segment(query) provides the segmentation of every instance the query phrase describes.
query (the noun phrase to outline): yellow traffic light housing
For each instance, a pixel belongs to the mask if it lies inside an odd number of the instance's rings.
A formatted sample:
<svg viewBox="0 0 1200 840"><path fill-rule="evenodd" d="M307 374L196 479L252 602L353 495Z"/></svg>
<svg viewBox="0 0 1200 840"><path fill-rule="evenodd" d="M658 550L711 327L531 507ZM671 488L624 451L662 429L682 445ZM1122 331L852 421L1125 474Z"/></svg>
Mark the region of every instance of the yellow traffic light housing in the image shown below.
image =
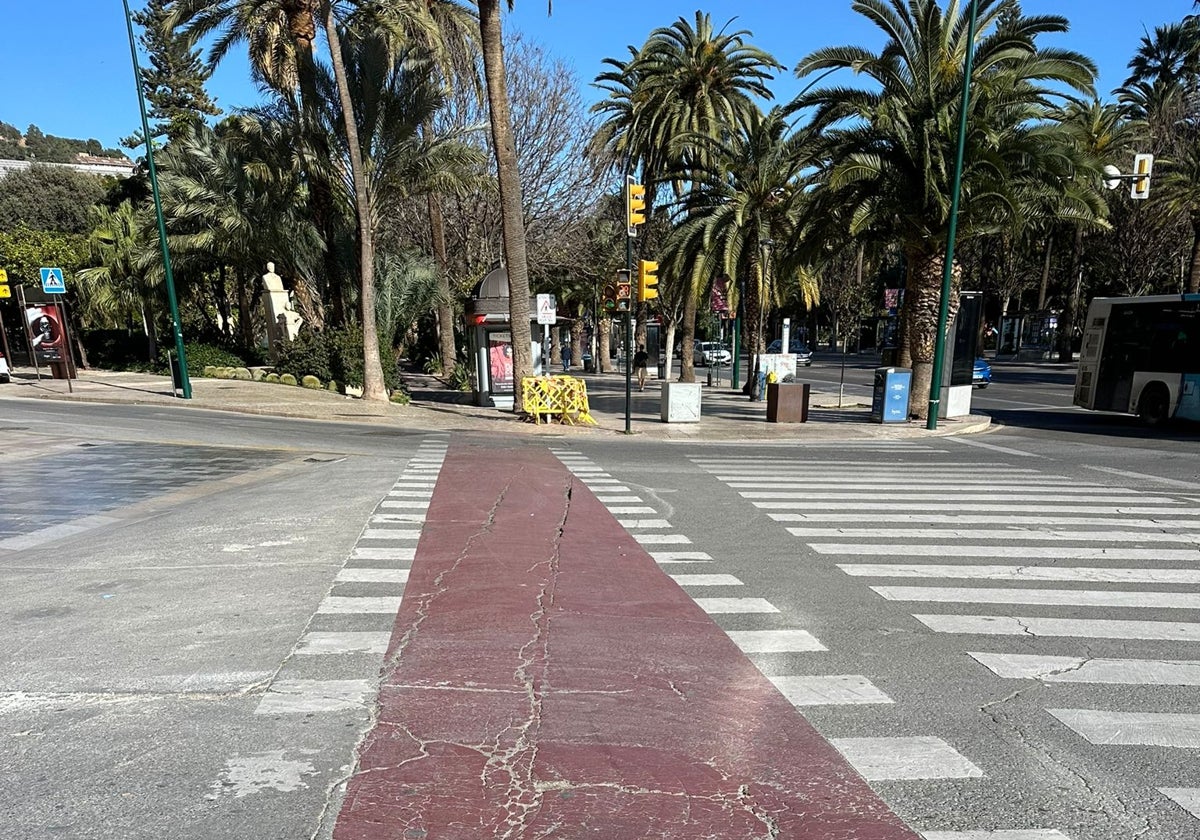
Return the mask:
<svg viewBox="0 0 1200 840"><path fill-rule="evenodd" d="M640 302L644 303L659 297L656 287L658 282L657 272L659 267L656 261L640 260L638 271L638 298Z"/></svg>
<svg viewBox="0 0 1200 840"><path fill-rule="evenodd" d="M1135 155L1133 171L1133 180L1131 188L1131 199L1144 199L1149 198L1153 164L1153 154L1140 153Z"/></svg>
<svg viewBox="0 0 1200 840"><path fill-rule="evenodd" d="M626 176L626 198L627 236L636 237L637 233L637 226L645 224L645 195L646 191L644 185L635 183L633 176Z"/></svg>

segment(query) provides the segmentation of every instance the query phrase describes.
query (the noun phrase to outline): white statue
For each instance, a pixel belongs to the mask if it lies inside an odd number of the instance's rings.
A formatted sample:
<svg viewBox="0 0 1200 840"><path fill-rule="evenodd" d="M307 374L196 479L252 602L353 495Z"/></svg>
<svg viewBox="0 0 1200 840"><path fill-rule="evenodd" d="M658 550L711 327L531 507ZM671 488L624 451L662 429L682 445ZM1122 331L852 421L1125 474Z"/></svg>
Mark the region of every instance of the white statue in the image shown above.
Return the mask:
<svg viewBox="0 0 1200 840"><path fill-rule="evenodd" d="M268 261L266 274L261 277L267 294L264 299L264 305L266 309L269 349L273 357L277 351L276 343L289 342L295 339L303 322L303 318L295 311L292 301L292 294L285 289L279 276L274 272L275 264Z"/></svg>

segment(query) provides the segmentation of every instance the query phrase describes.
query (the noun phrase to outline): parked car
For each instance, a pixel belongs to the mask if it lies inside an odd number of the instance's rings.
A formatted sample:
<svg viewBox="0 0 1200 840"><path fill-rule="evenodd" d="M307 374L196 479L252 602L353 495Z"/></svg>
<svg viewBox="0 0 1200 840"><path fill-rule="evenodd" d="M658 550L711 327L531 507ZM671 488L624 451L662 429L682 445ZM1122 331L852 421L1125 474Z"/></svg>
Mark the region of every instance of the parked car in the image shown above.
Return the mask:
<svg viewBox="0 0 1200 840"><path fill-rule="evenodd" d="M698 342L694 342L693 364L697 366L726 366L732 363L732 355L729 350L719 343L715 342Z"/></svg>
<svg viewBox="0 0 1200 840"><path fill-rule="evenodd" d="M991 367L988 361L982 357L977 357L974 362L972 378L972 384L976 387L981 388L985 388L992 382L992 372Z"/></svg>
<svg viewBox="0 0 1200 840"><path fill-rule="evenodd" d="M6 359L2 351L0 351L0 383L7 383L11 381L11 372Z"/></svg>
<svg viewBox="0 0 1200 840"><path fill-rule="evenodd" d="M797 365L811 366L813 357L812 351L806 344L801 341L793 338L789 343L789 347L788 352L796 356ZM777 339L767 346L767 353L781 353L782 341Z"/></svg>

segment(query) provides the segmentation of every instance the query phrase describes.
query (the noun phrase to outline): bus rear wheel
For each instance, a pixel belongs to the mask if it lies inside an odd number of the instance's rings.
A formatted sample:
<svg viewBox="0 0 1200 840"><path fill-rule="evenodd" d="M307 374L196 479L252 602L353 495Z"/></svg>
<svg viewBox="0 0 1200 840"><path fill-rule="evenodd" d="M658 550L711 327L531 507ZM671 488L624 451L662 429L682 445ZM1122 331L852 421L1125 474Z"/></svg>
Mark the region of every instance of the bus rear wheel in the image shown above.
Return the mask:
<svg viewBox="0 0 1200 840"><path fill-rule="evenodd" d="M1157 383L1145 388L1139 400L1138 409L1138 416L1148 425L1161 425L1169 419L1169 395L1165 387Z"/></svg>

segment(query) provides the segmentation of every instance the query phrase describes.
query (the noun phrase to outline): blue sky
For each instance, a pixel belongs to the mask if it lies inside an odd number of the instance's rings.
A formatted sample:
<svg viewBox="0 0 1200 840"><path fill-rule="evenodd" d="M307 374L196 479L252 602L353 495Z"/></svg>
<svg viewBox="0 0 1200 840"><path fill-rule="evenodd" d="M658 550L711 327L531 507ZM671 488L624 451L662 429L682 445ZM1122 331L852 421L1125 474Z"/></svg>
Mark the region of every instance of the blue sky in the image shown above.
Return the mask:
<svg viewBox="0 0 1200 840"><path fill-rule="evenodd" d="M5 0L4 54L0 61L0 119L23 130L33 122L46 133L87 139L93 136L109 147L140 126L121 0L46 0L34 3ZM751 41L790 67L810 51L824 46L851 43L878 49L882 34L850 9L850 0L713 0L702 5L693 0L554 0L554 14L547 18L545 0L517 0L517 10L504 21L507 28L519 29L574 66L589 101L600 95L586 84L602 69L600 62L606 56L625 58L627 44L640 45L654 28L668 25L681 16L691 21L697 8L709 12L718 27L736 16L732 28L752 31ZM1061 14L1071 21L1071 31L1046 42L1081 51L1096 61L1101 71L1100 89L1104 94L1124 81L1126 64L1144 32L1192 12L1192 0L1142 0L1134 4L1112 0L1024 0L1026 14ZM252 104L259 96L248 78L243 50L216 71L208 87L223 108ZM786 101L802 87L788 72L772 84L777 99ZM142 0L131 0L136 9Z"/></svg>

